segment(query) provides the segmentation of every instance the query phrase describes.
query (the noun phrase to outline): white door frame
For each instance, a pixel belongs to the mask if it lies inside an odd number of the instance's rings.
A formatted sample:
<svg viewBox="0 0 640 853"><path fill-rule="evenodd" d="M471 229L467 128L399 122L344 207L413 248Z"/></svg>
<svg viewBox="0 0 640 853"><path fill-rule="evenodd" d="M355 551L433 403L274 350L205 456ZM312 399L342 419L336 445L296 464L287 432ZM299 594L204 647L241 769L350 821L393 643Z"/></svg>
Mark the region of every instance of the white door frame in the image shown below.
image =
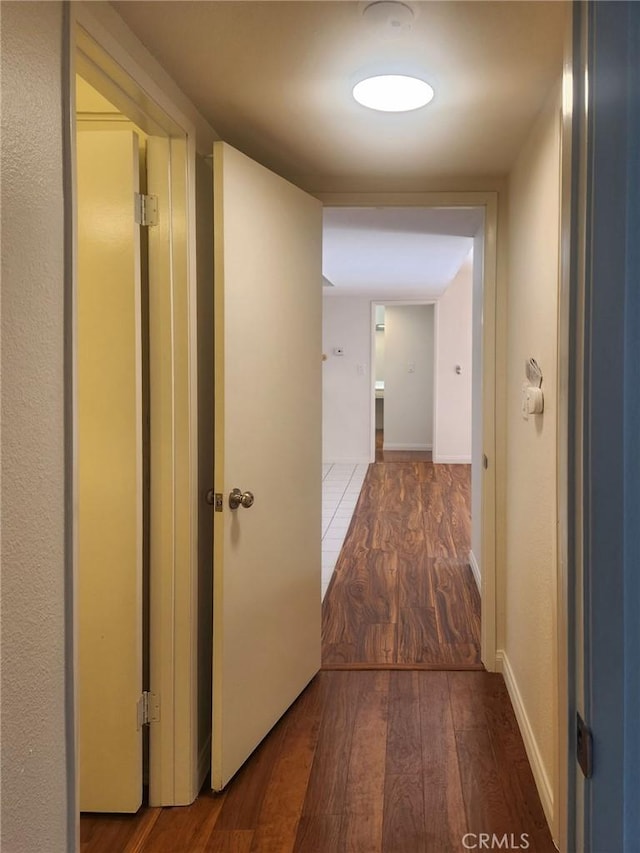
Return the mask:
<svg viewBox="0 0 640 853"><path fill-rule="evenodd" d="M496 443L496 349L497 315L496 311L498 196L497 192L460 191L456 192L372 193L316 193L326 207L475 207L484 209L483 322L482 412L483 452L487 459L487 467L484 471L482 494L481 600L482 604L481 633L481 659L488 671L496 671L497 631L497 524L496 495L497 469L504 478L504 448L499 453Z"/></svg>
<svg viewBox="0 0 640 853"><path fill-rule="evenodd" d="M370 419L371 441L370 462L375 462L376 454L376 429L375 425L376 415L376 405L375 388L376 378L375 374L376 358L376 306L407 306L432 305L434 309L433 374L433 443L435 447L436 398L437 327L438 321L438 302L434 299L415 299L403 300L378 298L371 301L371 349L370 362L371 366L370 377L371 382L370 395Z"/></svg>
<svg viewBox="0 0 640 853"><path fill-rule="evenodd" d="M163 441L151 441L151 468L161 472L152 479L151 492L150 639L151 691L159 695L161 704L160 721L150 726L150 805L186 804L193 801L200 787L197 748L197 520L198 516L195 229L195 179L196 127L167 93L176 89L157 81L135 61L125 47L133 38L116 14L98 4L72 4L69 23L72 174L75 168L75 72L81 73L146 133L168 139L168 188L172 203L164 214L171 244L156 305L150 304L150 336L164 356L150 363L152 427ZM76 480L77 416L74 399L73 424L73 600L74 681L78 680L76 595L77 581L77 484ZM76 316L76 208L73 204L73 324ZM77 707L73 709L77 745ZM75 183L72 177L72 192L75 198Z"/></svg>

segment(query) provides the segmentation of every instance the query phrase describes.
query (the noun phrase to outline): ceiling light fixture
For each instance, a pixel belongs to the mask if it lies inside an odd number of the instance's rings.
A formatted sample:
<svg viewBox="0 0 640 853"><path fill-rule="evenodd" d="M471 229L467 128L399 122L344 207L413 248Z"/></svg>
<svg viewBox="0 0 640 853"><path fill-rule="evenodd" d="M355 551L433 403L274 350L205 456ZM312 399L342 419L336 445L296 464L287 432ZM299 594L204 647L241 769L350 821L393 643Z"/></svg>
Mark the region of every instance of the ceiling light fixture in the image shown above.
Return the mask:
<svg viewBox="0 0 640 853"><path fill-rule="evenodd" d="M376 76L364 79L356 84L353 89L353 96L358 103L370 109L387 112L404 112L418 109L428 104L434 98L434 89L425 81L415 77L394 74Z"/></svg>
<svg viewBox="0 0 640 853"><path fill-rule="evenodd" d="M368 4L363 10L363 16L370 30L378 35L381 39L387 40L400 38L411 31L415 17L413 9L405 3L394 0L377 0Z"/></svg>

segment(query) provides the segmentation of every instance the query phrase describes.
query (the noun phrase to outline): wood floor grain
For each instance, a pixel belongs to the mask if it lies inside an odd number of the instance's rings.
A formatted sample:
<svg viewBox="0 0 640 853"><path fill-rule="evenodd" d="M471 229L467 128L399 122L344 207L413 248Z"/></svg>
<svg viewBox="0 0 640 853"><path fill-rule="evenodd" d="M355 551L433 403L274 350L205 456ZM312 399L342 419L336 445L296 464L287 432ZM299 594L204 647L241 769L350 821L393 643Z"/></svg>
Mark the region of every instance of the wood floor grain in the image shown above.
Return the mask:
<svg viewBox="0 0 640 853"><path fill-rule="evenodd" d="M376 462L399 462L419 460L422 461L432 461L432 451L396 451L383 449L384 439L384 431L380 429L376 431Z"/></svg>
<svg viewBox="0 0 640 853"><path fill-rule="evenodd" d="M466 558L469 545L469 471L463 466L435 466L426 461L382 462L371 466L323 611L323 668L220 795L211 792L207 784L192 806L161 809L142 808L135 817L84 815L81 820L81 853L429 853L463 853L465 833L511 835L538 853L553 853L554 848L502 675L485 673L479 662L480 601Z"/></svg>
<svg viewBox="0 0 640 853"><path fill-rule="evenodd" d="M87 814L82 816L80 828L81 851L123 851L123 853L138 853L144 849L152 830L162 813L162 809L145 807L135 815L117 815Z"/></svg>
<svg viewBox="0 0 640 853"><path fill-rule="evenodd" d="M501 675L482 672L382 671L320 672L221 795L205 788L192 806L162 809L146 809L131 817L87 816L81 820L82 853L118 853L135 850L144 853L294 853L345 853L371 851L378 853L463 853L465 832L526 835L530 851L553 853L554 849L517 725Z"/></svg>
<svg viewBox="0 0 640 853"><path fill-rule="evenodd" d="M426 669L480 669L480 597L468 563L471 531L470 506L470 465L439 465L413 458L409 461L379 462L370 466L334 574L323 603L323 667L327 669L379 665L384 669L394 664Z"/></svg>

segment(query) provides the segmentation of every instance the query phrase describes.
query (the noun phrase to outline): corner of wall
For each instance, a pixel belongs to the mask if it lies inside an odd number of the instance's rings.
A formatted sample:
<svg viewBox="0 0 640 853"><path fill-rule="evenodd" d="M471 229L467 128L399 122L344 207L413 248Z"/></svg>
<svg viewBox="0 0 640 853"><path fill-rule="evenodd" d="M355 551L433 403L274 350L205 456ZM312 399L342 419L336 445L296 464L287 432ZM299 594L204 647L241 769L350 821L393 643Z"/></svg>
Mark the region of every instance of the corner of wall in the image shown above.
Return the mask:
<svg viewBox="0 0 640 853"><path fill-rule="evenodd" d="M499 649L496 654L496 661L497 669L503 676L523 740L543 809L550 829L555 826L554 797L552 785L544 765L540 748L536 739L517 680L505 649Z"/></svg>
<svg viewBox="0 0 640 853"><path fill-rule="evenodd" d="M197 150L205 156L211 154L212 143L220 137L164 68L139 39L123 19L116 9L107 2L91 2L91 0L82 0L72 4L74 17L94 38L98 37L105 47L109 44L110 51L115 58L115 52L126 52L129 66L133 61L138 67L140 78L145 77L154 97L165 97L182 112L183 116L193 125Z"/></svg>

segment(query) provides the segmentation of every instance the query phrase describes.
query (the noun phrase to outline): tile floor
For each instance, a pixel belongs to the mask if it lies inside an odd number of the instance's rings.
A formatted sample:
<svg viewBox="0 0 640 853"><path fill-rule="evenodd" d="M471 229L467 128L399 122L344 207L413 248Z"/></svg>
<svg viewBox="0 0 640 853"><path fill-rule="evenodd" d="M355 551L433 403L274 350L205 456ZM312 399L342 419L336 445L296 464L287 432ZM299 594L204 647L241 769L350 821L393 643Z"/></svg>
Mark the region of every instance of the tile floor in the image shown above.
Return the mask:
<svg viewBox="0 0 640 853"><path fill-rule="evenodd" d="M322 520L322 597L323 599L330 581L359 496L364 479L368 468L368 464L324 463L323 468Z"/></svg>

